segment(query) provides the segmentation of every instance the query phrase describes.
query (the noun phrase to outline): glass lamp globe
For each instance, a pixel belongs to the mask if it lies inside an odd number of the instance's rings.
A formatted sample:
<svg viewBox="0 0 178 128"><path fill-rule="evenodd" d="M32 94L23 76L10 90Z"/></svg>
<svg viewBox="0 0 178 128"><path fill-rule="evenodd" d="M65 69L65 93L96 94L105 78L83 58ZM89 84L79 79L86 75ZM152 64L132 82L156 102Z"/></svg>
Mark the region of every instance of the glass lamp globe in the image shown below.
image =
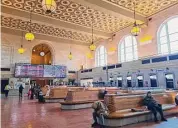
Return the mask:
<svg viewBox="0 0 178 128"><path fill-rule="evenodd" d="M93 41L92 43L89 47L91 51L95 51L96 47L96 45L94 45Z"/></svg>
<svg viewBox="0 0 178 128"><path fill-rule="evenodd" d="M35 37L34 34L29 32L30 33L26 33L25 35L25 39L28 41L30 41L34 40Z"/></svg>
<svg viewBox="0 0 178 128"><path fill-rule="evenodd" d="M68 56L69 60L72 60L73 57L71 51L70 54Z"/></svg>
<svg viewBox="0 0 178 128"><path fill-rule="evenodd" d="M19 55L20 54L23 54L25 51L23 47L21 46L18 50Z"/></svg>
<svg viewBox="0 0 178 128"><path fill-rule="evenodd" d="M141 29L136 23L135 21L133 28L131 30L131 34L134 36L138 36L141 31Z"/></svg>
<svg viewBox="0 0 178 128"><path fill-rule="evenodd" d="M93 59L93 55L91 53L87 53L86 55L88 59Z"/></svg>
<svg viewBox="0 0 178 128"><path fill-rule="evenodd" d="M45 12L50 13L55 11L56 9L56 2L53 0L43 0L42 3L42 7Z"/></svg>

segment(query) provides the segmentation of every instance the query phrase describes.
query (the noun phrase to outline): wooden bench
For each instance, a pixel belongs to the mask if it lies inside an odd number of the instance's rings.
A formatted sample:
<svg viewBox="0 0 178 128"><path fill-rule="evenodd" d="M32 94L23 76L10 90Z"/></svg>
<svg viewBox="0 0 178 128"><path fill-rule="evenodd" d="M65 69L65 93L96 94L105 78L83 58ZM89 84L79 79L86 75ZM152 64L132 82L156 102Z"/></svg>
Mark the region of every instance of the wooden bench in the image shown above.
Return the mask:
<svg viewBox="0 0 178 128"><path fill-rule="evenodd" d="M106 126L115 127L122 126L126 125L140 122L145 121L152 119L152 113L148 110L140 112L131 112L131 109L134 108L139 109L143 109L143 102L142 102L145 95L136 95L122 96L110 95L106 95L104 100L109 110L109 116L105 118L104 119L104 125ZM178 106L177 108L174 102L174 98L177 92L166 92L164 93L159 93L153 94L153 96L160 104L161 102L164 112L165 115L174 114L178 113Z"/></svg>
<svg viewBox="0 0 178 128"><path fill-rule="evenodd" d="M64 101L65 97L66 98L68 90L67 87L59 87L57 88L52 88L50 91L50 92L49 96L45 96L44 99L45 97L45 102L57 102Z"/></svg>
<svg viewBox="0 0 178 128"><path fill-rule="evenodd" d="M48 88L49 87L45 86L41 88L43 95L46 95Z"/></svg>
<svg viewBox="0 0 178 128"><path fill-rule="evenodd" d="M86 90L82 91L68 91L68 93L65 101L64 102L60 102L61 104L61 109L68 110L75 109L90 108L93 102L99 100L98 96L99 92L98 90Z"/></svg>

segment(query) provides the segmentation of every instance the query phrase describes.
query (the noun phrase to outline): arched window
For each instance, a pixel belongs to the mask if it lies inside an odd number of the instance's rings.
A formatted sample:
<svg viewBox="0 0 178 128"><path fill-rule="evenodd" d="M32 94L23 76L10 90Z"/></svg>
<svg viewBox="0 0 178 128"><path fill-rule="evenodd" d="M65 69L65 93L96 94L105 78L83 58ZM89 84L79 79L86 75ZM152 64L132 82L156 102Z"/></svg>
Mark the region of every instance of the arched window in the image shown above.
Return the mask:
<svg viewBox="0 0 178 128"><path fill-rule="evenodd" d="M129 61L136 60L138 59L137 46L137 42L135 37L130 35L128 36L127 36L123 38L118 46L119 46L119 50L118 50L120 54L119 57L120 55L120 60L121 62L125 62Z"/></svg>
<svg viewBox="0 0 178 128"><path fill-rule="evenodd" d="M168 20L161 25L159 30L158 33L158 54L167 54L174 53L178 52L178 16L177 16L175 17L174 17Z"/></svg>
<svg viewBox="0 0 178 128"><path fill-rule="evenodd" d="M107 55L106 48L103 46L101 46L97 48L95 55L96 60L95 60L97 68L99 66L103 66L107 64Z"/></svg>

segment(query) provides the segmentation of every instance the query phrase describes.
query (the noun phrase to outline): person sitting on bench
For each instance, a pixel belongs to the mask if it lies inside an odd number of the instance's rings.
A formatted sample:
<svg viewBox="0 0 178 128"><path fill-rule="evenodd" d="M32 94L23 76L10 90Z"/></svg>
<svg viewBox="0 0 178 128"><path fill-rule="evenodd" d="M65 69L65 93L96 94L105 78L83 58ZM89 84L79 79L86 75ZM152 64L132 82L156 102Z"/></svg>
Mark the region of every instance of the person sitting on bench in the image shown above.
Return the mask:
<svg viewBox="0 0 178 128"><path fill-rule="evenodd" d="M178 107L178 92L175 98L175 102Z"/></svg>
<svg viewBox="0 0 178 128"><path fill-rule="evenodd" d="M92 108L94 109L93 116L94 123L92 124L92 128L93 127L99 124L97 121L97 117L102 120L102 124L104 124L104 122L102 118L104 117L102 116L106 117L104 116L108 116L108 109L101 101L97 101L92 104ZM102 128L105 126L101 126Z"/></svg>
<svg viewBox="0 0 178 128"><path fill-rule="evenodd" d="M147 94L143 101L144 105L146 105L148 109L149 110L154 114L154 118L155 122L158 122L157 116L157 112L159 112L161 116L161 120L163 121L167 121L165 118L163 114L162 105L157 102L152 96L150 91L148 92L147 93Z"/></svg>

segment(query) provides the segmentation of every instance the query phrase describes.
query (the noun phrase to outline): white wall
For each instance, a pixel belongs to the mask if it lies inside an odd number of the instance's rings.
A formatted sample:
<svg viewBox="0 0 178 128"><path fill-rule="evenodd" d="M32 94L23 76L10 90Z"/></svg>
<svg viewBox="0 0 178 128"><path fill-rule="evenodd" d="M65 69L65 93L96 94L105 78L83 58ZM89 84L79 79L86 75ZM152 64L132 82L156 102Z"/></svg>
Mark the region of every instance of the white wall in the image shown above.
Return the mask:
<svg viewBox="0 0 178 128"><path fill-rule="evenodd" d="M137 79L137 75L143 75L144 77L144 85L146 81L148 82L148 86L152 86L150 84L150 79L149 77L150 73L154 73L157 74L158 82L158 86L164 88L166 87L165 76L166 73L173 73L174 75L174 85L177 89L178 87L178 60L168 61L156 63L146 64L142 64L140 59L136 61L122 63L122 67L121 68L109 69L108 72L108 80L110 76L114 76L113 77L115 81L117 80L117 76L123 76L123 86L126 87L127 83L126 78L128 75L132 75L132 83L136 82L136 86L138 86ZM93 78L94 83L95 82L99 81L100 77L102 78L103 82L107 82L107 75L106 70L103 70L103 67L97 67L99 68L94 68L93 67L92 72L81 73L79 70L79 79L86 78ZM169 70L166 69L168 66ZM153 70L153 71L151 70L152 68Z"/></svg>

